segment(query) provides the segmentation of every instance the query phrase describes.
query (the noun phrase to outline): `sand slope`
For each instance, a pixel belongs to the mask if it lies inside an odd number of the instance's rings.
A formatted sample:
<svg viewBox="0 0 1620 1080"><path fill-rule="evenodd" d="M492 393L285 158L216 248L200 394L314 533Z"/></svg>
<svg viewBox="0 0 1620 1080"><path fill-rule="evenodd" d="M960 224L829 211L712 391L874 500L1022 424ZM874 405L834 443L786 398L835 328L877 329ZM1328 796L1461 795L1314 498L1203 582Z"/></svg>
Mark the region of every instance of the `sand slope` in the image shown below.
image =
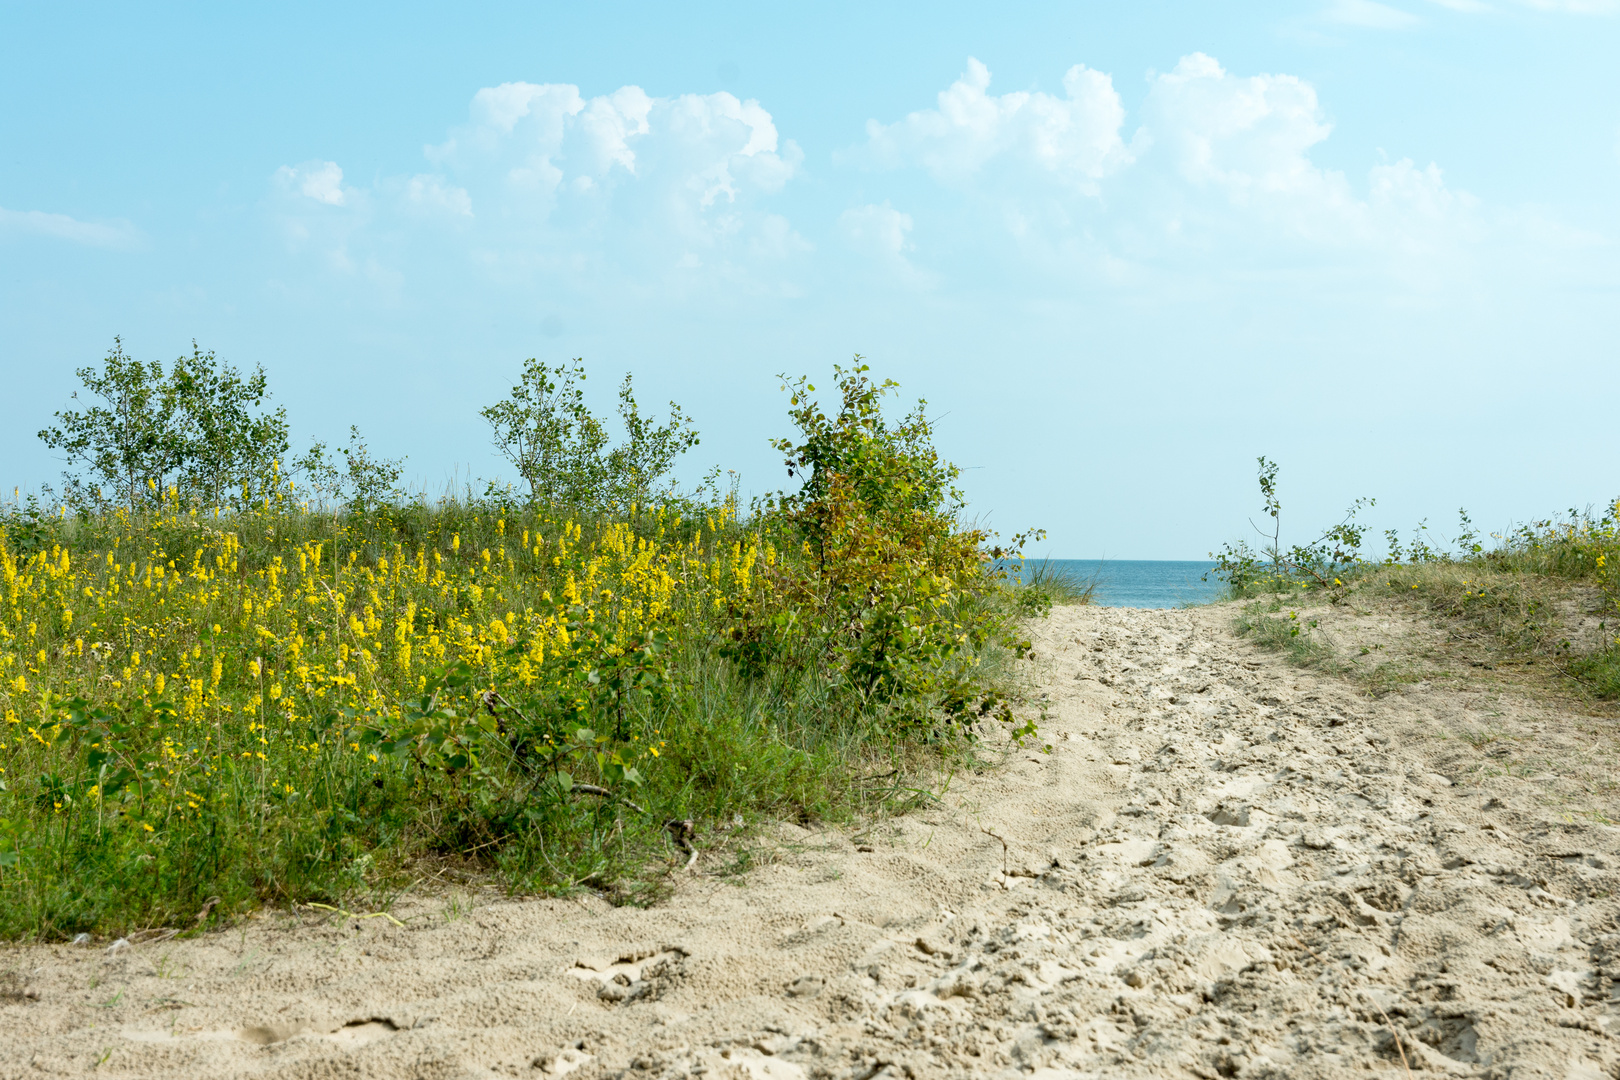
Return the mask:
<svg viewBox="0 0 1620 1080"><path fill-rule="evenodd" d="M194 942L11 948L0 959L0 1076L367 1077L605 1076L726 1078L1026 1076L1327 1077L1362 1071L1498 1077L1620 1076L1611 988L1620 971L1620 830L1573 812L1556 778L1512 776L1464 738L1477 707L1426 687L1372 701L1341 682L1300 672L1230 636L1230 610L1146 611L1069 608L1035 627L1054 752L1015 752L1004 768L953 780L940 805L856 836L786 827L747 873L723 875L709 862L658 910L615 909L600 901L419 900L397 912L407 923L276 915Z"/></svg>

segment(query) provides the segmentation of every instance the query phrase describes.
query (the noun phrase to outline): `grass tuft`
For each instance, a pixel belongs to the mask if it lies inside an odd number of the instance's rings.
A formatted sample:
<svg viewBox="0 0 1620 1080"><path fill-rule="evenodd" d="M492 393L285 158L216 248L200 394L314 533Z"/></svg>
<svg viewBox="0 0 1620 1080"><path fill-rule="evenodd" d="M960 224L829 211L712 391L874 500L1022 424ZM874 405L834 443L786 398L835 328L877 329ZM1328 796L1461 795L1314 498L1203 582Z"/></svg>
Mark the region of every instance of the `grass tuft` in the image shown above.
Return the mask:
<svg viewBox="0 0 1620 1080"><path fill-rule="evenodd" d="M1236 620L1235 627L1239 635L1248 637L1262 648L1283 653L1289 661L1304 667L1327 666L1333 659L1333 649L1323 638L1316 619L1301 619L1297 610L1285 616L1271 613L1276 607L1254 602Z"/></svg>
<svg viewBox="0 0 1620 1080"><path fill-rule="evenodd" d="M1049 609L1053 606L1069 606L1091 604L1100 581L1096 575L1088 576L1079 575L1049 559L1025 561L1015 587L1021 604L1027 607Z"/></svg>

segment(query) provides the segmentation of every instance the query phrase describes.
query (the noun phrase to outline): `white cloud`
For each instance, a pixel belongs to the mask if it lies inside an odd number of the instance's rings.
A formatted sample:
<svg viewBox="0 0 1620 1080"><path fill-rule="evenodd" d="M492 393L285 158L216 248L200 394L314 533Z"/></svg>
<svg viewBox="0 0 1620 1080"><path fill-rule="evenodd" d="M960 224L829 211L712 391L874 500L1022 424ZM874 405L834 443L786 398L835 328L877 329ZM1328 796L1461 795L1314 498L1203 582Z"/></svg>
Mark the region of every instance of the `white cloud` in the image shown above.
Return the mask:
<svg viewBox="0 0 1620 1080"><path fill-rule="evenodd" d="M1315 165L1308 152L1331 132L1311 85L1289 74L1233 75L1204 53L1196 52L1153 80L1141 111L1145 126L1138 138L1153 150L1149 168L1171 168L1185 186L1173 200L1198 202L1200 193L1211 191L1262 219L1287 222L1302 236L1339 231L1332 227L1355 205L1345 175Z"/></svg>
<svg viewBox="0 0 1620 1080"><path fill-rule="evenodd" d="M1153 81L1143 107L1144 139L1155 148L1143 160L1145 170L1169 168L1183 184L1162 191L1157 209L1205 236L1223 234L1227 251L1269 252L1272 259L1299 259L1312 250L1317 258L1343 259L1356 250L1403 274L1424 272L1419 264L1399 262L1417 254L1443 258L1476 233L1475 200L1448 189L1436 164L1420 168L1407 159L1369 169L1364 196L1342 172L1317 165L1310 152L1332 133L1313 87L1290 75L1237 76L1224 70L1212 57L1196 52Z"/></svg>
<svg viewBox="0 0 1620 1080"><path fill-rule="evenodd" d="M594 153L593 171L598 174L605 173L612 164L620 165L632 174L636 171L634 151L630 147L630 140L651 134L651 126L648 118L655 102L638 87L623 87L611 95L594 99L586 106L580 119L580 125L587 144Z"/></svg>
<svg viewBox="0 0 1620 1080"><path fill-rule="evenodd" d="M910 286L926 286L934 283L934 276L921 271L907 258L914 246L909 236L914 224L910 214L895 209L887 200L880 204L867 204L844 211L839 218L839 227L848 246L876 266L892 280Z"/></svg>
<svg viewBox="0 0 1620 1080"><path fill-rule="evenodd" d="M846 211L841 215L840 222L853 247L867 254L888 257L899 256L913 247L907 237L914 224L910 215L894 209L886 200L882 205L869 204Z"/></svg>
<svg viewBox="0 0 1620 1080"><path fill-rule="evenodd" d="M1377 164L1355 180L1312 159L1333 128L1313 86L1296 76L1281 74L1236 75L1204 53L1185 55L1171 71L1152 76L1138 116L1130 125L1108 79L1080 67L1071 70L1068 123L1055 125L1056 98L1031 106L1037 95L987 95L988 73L979 64L939 96L940 106L889 124L874 123L854 160L920 165L961 200L943 206L938 200L909 194L907 216L876 200L840 220L847 240L876 263L916 274L982 275L991 258L1004 278L1040 290L1041 279L1098 284L1142 282L1155 273L1269 273L1285 267L1359 268L1412 283L1437 283L1468 261L1460 256L1484 229L1476 200L1447 186L1438 166L1405 160ZM1034 137L1057 130L1070 135L1082 127L1088 136L1075 142ZM912 237L927 237L925 258L910 249ZM1036 151L1053 144L1070 146L1068 153ZM1089 128L1071 118L1073 110L1091 119ZM1072 178L1054 186L1054 173Z"/></svg>
<svg viewBox="0 0 1620 1080"><path fill-rule="evenodd" d="M410 178L404 185L402 195L403 203L413 211L432 214L447 214L453 217L472 217L473 211L469 193L463 188L447 184L443 178L435 175L421 174Z"/></svg>
<svg viewBox="0 0 1620 1080"><path fill-rule="evenodd" d="M1288 74L1235 75L1203 52L1184 56L1171 71L1152 76L1134 131L1108 77L1078 65L1068 72L1066 99L1035 93L989 94L990 72L970 59L967 73L938 95L938 108L915 112L892 124L869 122L867 142L850 159L882 165L922 167L944 186L967 193L970 205L954 210L947 232L933 233L928 199L911 207L916 220L877 202L845 214L840 223L853 246L882 263L920 273L943 251L964 251L998 234L1019 252L1019 269L1082 265L1112 281L1131 277L1130 260L1160 264L1221 251L1242 262L1348 257L1353 250L1380 260L1442 251L1471 227L1472 200L1448 190L1437 167L1402 161L1370 169L1363 185L1315 162L1311 155L1333 130L1312 85ZM941 237L930 245L931 258L919 260L906 247L912 234Z"/></svg>
<svg viewBox="0 0 1620 1080"><path fill-rule="evenodd" d="M967 71L938 96L937 108L915 112L891 125L868 121L868 158L880 167L921 166L940 179L956 183L967 182L1000 162L1033 168L1065 184L1092 191L1096 181L1128 163L1131 155L1119 135L1125 111L1108 75L1077 64L1064 75L1065 98L1039 92L987 93L992 75L982 62L970 57Z"/></svg>
<svg viewBox="0 0 1620 1080"><path fill-rule="evenodd" d="M501 173L514 191L527 192L549 210L549 200L565 188L579 193L598 192L627 178L641 178L648 159L663 168L663 181L675 180L674 187L695 194L701 208L712 207L718 199L734 203L745 190L758 193L776 192L793 174L802 156L792 142L781 144L771 115L754 100L743 101L728 93L655 99L633 85L587 100L571 85L510 83L481 90L474 97L469 124L454 131L445 143L427 149L429 159L457 173Z"/></svg>
<svg viewBox="0 0 1620 1080"><path fill-rule="evenodd" d="M1246 78L1230 76L1212 57L1198 52L1183 58L1173 70L1154 79L1143 113L1153 142L1170 153L1181 176L1195 184L1215 184L1225 188L1237 199L1332 185L1331 179L1308 160L1307 150L1328 137L1332 127L1324 120L1313 88L1293 76L1260 75Z"/></svg>
<svg viewBox="0 0 1620 1080"><path fill-rule="evenodd" d="M129 222L120 220L105 223L83 222L67 215L37 211L14 211L0 207L0 236L9 233L42 236L87 246L118 250L126 250L138 246L141 240L141 232Z"/></svg>
<svg viewBox="0 0 1620 1080"><path fill-rule="evenodd" d="M1373 0L1335 0L1322 15L1328 22L1373 29L1406 29L1416 25L1422 20L1410 13Z"/></svg>
<svg viewBox="0 0 1620 1080"><path fill-rule="evenodd" d="M277 170L276 180L288 190L293 191L304 197L326 205L343 206L348 198L342 186L343 170L333 161L310 161L297 166L283 166Z"/></svg>
<svg viewBox="0 0 1620 1080"><path fill-rule="evenodd" d="M329 268L349 275L371 259L380 266L472 264L480 273L509 282L562 282L559 288L581 288L597 274L623 274L649 290L666 274L682 282L719 278L748 289L783 289L759 268L788 265L812 246L766 204L796 173L803 156L759 103L724 93L657 98L634 86L587 98L573 85L514 82L479 90L471 99L467 121L424 150L431 172L383 178L368 186L346 186L337 162L314 161L277 170L275 212L291 250L317 252ZM439 245L432 257L411 253L412 246Z"/></svg>

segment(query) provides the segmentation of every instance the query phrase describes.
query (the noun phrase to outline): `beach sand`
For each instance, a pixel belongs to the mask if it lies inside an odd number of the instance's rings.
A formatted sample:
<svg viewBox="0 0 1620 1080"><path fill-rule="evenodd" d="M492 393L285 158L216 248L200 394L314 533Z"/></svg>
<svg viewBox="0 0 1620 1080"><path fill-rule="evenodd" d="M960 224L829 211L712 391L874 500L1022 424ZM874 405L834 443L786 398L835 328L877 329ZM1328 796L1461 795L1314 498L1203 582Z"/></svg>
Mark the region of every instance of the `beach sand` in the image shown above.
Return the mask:
<svg viewBox="0 0 1620 1080"><path fill-rule="evenodd" d="M1232 635L1230 606L1187 610L1061 608L1033 627L1039 687L1050 699L1040 747L1010 748L1000 766L955 776L932 806L855 832L788 825L709 854L653 909L615 908L598 898L519 900L472 887L406 898L389 918L272 912L200 939L5 947L0 959L0 1077L611 1077L1330 1077L1360 1074L1597 1078L1620 1075L1613 982L1620 972L1620 830L1605 822L1608 744L1573 707L1459 679L1414 680L1377 699L1344 679L1302 671ZM1396 640L1430 632L1388 615L1335 631Z"/></svg>

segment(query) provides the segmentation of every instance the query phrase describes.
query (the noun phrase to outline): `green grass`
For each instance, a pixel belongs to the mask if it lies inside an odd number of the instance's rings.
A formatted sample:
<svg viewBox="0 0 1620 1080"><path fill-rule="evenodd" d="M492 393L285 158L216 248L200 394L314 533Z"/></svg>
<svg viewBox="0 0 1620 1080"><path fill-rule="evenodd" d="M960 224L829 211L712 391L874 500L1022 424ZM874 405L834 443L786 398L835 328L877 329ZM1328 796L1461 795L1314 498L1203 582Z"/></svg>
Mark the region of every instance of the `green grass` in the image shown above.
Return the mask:
<svg viewBox="0 0 1620 1080"><path fill-rule="evenodd" d="M1277 608L1257 601L1247 606L1234 623L1238 635L1247 637L1261 648L1282 652L1289 661L1303 667L1327 666L1333 659L1333 649L1323 638L1315 619L1301 618L1297 611L1284 615L1270 613Z"/></svg>
<svg viewBox="0 0 1620 1080"><path fill-rule="evenodd" d="M1620 647L1611 646L1603 651L1573 658L1567 665L1567 671L1596 697L1603 700L1620 700Z"/></svg>
<svg viewBox="0 0 1620 1080"><path fill-rule="evenodd" d="M1030 615L1044 615L1054 606L1084 605L1093 603L1099 579L1096 575L1088 576L1079 575L1049 559L1025 561L1017 574L1012 593L1020 612Z"/></svg>
<svg viewBox="0 0 1620 1080"><path fill-rule="evenodd" d="M975 724L1012 717L999 706L1017 683L1007 635L1030 606L1023 589L982 574L973 541L937 531L955 564L894 557L881 530L863 529L858 553L813 559L783 518L738 522L724 505L615 516L555 513L494 500L454 499L334 516L286 504L220 517L175 506L160 513L0 520L0 937L53 938L163 926L191 930L266 904L317 903L380 909L437 866L454 865L520 893L591 888L625 904L656 900L678 853L665 823L694 820L700 849L720 842L719 822L850 820L906 807L937 769L972 751Z"/></svg>

